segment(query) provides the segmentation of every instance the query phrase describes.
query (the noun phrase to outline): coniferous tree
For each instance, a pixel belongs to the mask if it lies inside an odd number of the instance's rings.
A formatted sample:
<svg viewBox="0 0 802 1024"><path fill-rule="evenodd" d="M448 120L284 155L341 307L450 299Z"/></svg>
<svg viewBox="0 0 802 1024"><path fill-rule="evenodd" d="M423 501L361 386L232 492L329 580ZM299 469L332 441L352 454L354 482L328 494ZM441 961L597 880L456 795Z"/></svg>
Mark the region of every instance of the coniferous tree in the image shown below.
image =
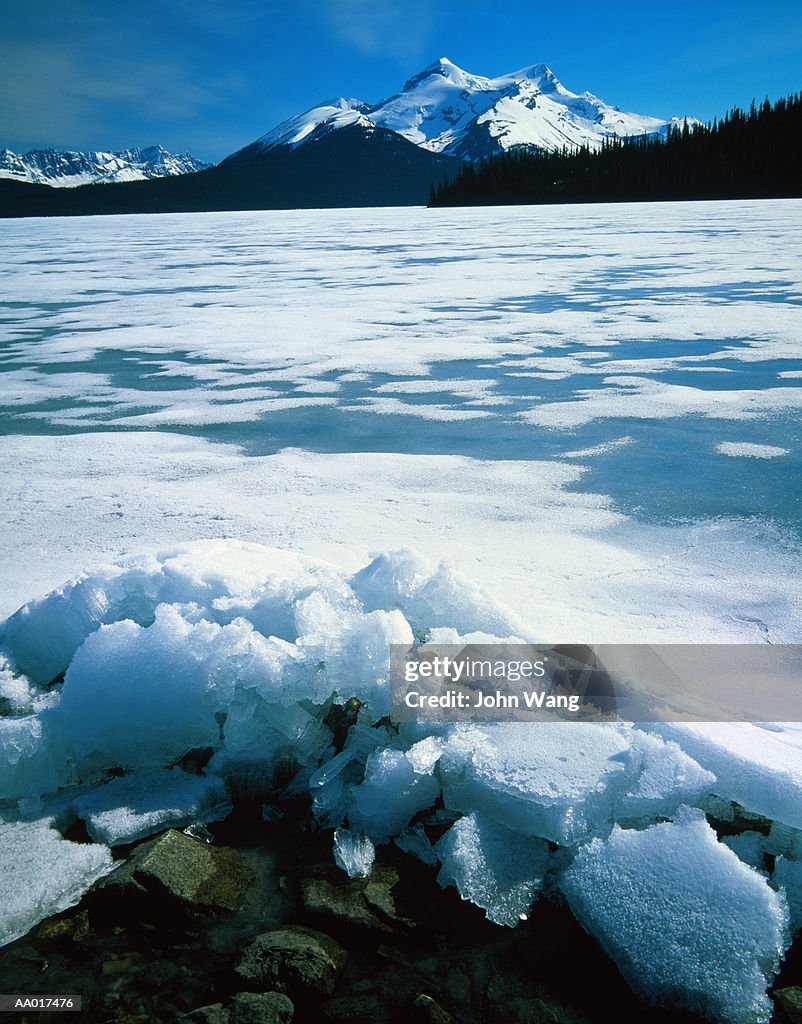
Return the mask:
<svg viewBox="0 0 802 1024"><path fill-rule="evenodd" d="M795 94L774 103L751 104L748 114L736 107L706 126L670 126L664 137L646 135L626 139L608 138L597 152L585 146L571 152L565 148L550 152L532 147L519 147L476 164L465 164L455 179L438 187L431 205L457 205L736 198L802 197L802 95Z"/></svg>

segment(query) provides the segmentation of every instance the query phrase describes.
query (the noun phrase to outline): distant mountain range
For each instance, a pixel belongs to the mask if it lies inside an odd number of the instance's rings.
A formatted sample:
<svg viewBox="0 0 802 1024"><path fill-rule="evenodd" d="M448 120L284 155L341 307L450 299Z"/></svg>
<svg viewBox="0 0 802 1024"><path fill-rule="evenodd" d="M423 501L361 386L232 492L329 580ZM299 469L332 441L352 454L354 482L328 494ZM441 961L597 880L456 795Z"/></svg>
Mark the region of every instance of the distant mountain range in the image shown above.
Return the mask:
<svg viewBox="0 0 802 1024"><path fill-rule="evenodd" d="M45 150L18 157L6 150L0 162L0 192L0 216L61 214L402 205L425 204L431 185L455 174L465 161L474 161L519 147L542 150L600 148L606 138L664 135L684 118L663 119L621 111L587 92L579 95L565 89L546 65L540 63L494 79L468 74L443 57L410 79L399 93L375 105L342 97L319 105L284 122L212 168L189 156L173 157L159 147L115 153L77 154ZM55 195L51 185L80 185Z"/></svg>
<svg viewBox="0 0 802 1024"><path fill-rule="evenodd" d="M0 177L23 182L49 185L55 187L74 187L87 184L137 181L193 173L212 166L188 154L174 155L157 145L144 148L136 148L114 152L95 151L91 152L61 151L53 149L35 150L19 155L8 149L0 150Z"/></svg>

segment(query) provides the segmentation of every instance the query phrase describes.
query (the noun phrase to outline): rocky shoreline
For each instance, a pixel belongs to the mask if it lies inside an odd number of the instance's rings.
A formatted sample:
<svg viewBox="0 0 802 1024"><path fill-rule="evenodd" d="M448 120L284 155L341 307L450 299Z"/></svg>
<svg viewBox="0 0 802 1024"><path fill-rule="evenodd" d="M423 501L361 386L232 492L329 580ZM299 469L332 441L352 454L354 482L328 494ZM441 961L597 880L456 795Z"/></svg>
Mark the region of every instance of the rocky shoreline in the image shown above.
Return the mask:
<svg viewBox="0 0 802 1024"><path fill-rule="evenodd" d="M171 830L116 852L121 864L71 909L45 921L0 952L0 974L5 992L82 994L81 1020L122 1024L288 1024L395 1024L594 1024L651 1020L659 1024L700 1021L695 1015L644 1007L632 994L616 968L555 894L537 902L530 918L511 930L489 923L481 910L436 883L436 871L392 845L381 846L369 877L349 879L331 860L332 833L310 828L309 805L300 801L286 806L279 821L264 822L261 805L240 804L230 818L201 835ZM802 1021L802 950L795 944L775 987L776 1021ZM53 1021L50 1013L26 1012L0 1015L19 1024Z"/></svg>

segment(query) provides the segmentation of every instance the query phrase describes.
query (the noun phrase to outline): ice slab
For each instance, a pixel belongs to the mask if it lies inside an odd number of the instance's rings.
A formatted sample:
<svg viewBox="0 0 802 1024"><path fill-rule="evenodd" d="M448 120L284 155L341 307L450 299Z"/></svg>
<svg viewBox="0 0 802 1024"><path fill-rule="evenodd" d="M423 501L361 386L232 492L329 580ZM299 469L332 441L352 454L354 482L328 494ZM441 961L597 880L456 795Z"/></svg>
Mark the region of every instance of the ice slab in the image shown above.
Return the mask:
<svg viewBox="0 0 802 1024"><path fill-rule="evenodd" d="M660 823L642 831L615 828L607 840L596 838L581 850L560 881L573 913L614 959L631 986L645 1001L689 1010L728 1024L763 1024L771 1019L772 1005L765 991L777 970L788 941L786 906L763 878L717 840L701 811L686 810L673 822Z"/></svg>
<svg viewBox="0 0 802 1024"><path fill-rule="evenodd" d="M440 781L430 772L417 772L409 756L398 750L386 748L370 755L367 761L364 781L352 790L348 806L348 819L353 828L364 833L377 842L382 842L401 832L416 814L432 806L440 793Z"/></svg>
<svg viewBox="0 0 802 1024"><path fill-rule="evenodd" d="M565 722L529 724L509 723L456 727L447 742L440 762L445 806L468 813L478 811L509 828L528 836L539 836L562 845L574 844L596 829L605 829L612 823L615 806L639 772L640 758L632 748L632 729L616 725Z"/></svg>
<svg viewBox="0 0 802 1024"><path fill-rule="evenodd" d="M404 852L409 854L428 866L435 867L438 863L438 859L431 842L421 823L417 824L403 830L394 840L395 844Z"/></svg>
<svg viewBox="0 0 802 1024"><path fill-rule="evenodd" d="M784 727L770 727L738 722L699 723L660 723L652 728L666 738L672 738L703 767L716 775L715 795L738 803L749 811L798 829L802 828L802 742L798 731Z"/></svg>
<svg viewBox="0 0 802 1024"><path fill-rule="evenodd" d="M53 827L49 818L26 822L0 821L0 945L4 945L25 934L38 922L77 903L94 882L111 871L114 865L109 850L103 845L76 843L65 840Z"/></svg>
<svg viewBox="0 0 802 1024"><path fill-rule="evenodd" d="M616 810L616 818L647 819L653 820L658 817L670 817L682 803L694 805L704 800L714 787L715 776L697 763L673 741L665 741L658 737L645 732L635 731L633 735L633 747L640 755L642 760L641 771L635 783L622 798Z"/></svg>
<svg viewBox="0 0 802 1024"><path fill-rule="evenodd" d="M482 815L473 813L460 818L436 844L434 850L442 865L438 877L441 886L453 885L463 898L484 909L489 920L497 924L513 927L528 916L532 905L542 889L549 859L549 847L545 841L515 832Z"/></svg>
<svg viewBox="0 0 802 1024"><path fill-rule="evenodd" d="M57 744L51 744L46 724L41 716L27 715L28 716L0 718L0 800L15 800L33 797L55 790L63 778L64 773Z"/></svg>
<svg viewBox="0 0 802 1024"><path fill-rule="evenodd" d="M771 826L769 834L765 839L765 848L767 853L775 856L782 855L794 860L802 861L802 831L775 821Z"/></svg>
<svg viewBox="0 0 802 1024"><path fill-rule="evenodd" d="M174 768L141 771L131 776L117 778L78 797L72 804L72 812L85 822L88 834L95 841L112 847L128 843L169 828L180 828L192 823L206 823L224 818L232 809L223 779L193 775Z"/></svg>
<svg viewBox="0 0 802 1024"><path fill-rule="evenodd" d="M767 873L765 857L766 849L766 837L761 833L754 831L749 830L735 835L722 837L722 843L730 849L745 863L762 873Z"/></svg>

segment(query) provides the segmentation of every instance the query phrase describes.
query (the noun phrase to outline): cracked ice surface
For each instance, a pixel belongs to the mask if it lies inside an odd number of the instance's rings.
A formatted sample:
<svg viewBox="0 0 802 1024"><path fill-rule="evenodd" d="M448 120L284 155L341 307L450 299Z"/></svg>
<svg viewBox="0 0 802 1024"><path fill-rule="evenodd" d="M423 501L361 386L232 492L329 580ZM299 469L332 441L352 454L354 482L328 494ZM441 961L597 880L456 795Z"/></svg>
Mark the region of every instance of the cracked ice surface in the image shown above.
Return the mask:
<svg viewBox="0 0 802 1024"><path fill-rule="evenodd" d="M73 219L6 223L0 245L4 269L0 298L6 340L0 352L0 428L5 432L0 555L0 612L5 613L70 576L125 553L208 536L242 537L358 566L389 537L463 570L541 626L544 638L574 636L598 642L681 640L785 641L798 639L800 396L799 303L802 202L780 201L435 211L417 210L304 211Z"/></svg>

